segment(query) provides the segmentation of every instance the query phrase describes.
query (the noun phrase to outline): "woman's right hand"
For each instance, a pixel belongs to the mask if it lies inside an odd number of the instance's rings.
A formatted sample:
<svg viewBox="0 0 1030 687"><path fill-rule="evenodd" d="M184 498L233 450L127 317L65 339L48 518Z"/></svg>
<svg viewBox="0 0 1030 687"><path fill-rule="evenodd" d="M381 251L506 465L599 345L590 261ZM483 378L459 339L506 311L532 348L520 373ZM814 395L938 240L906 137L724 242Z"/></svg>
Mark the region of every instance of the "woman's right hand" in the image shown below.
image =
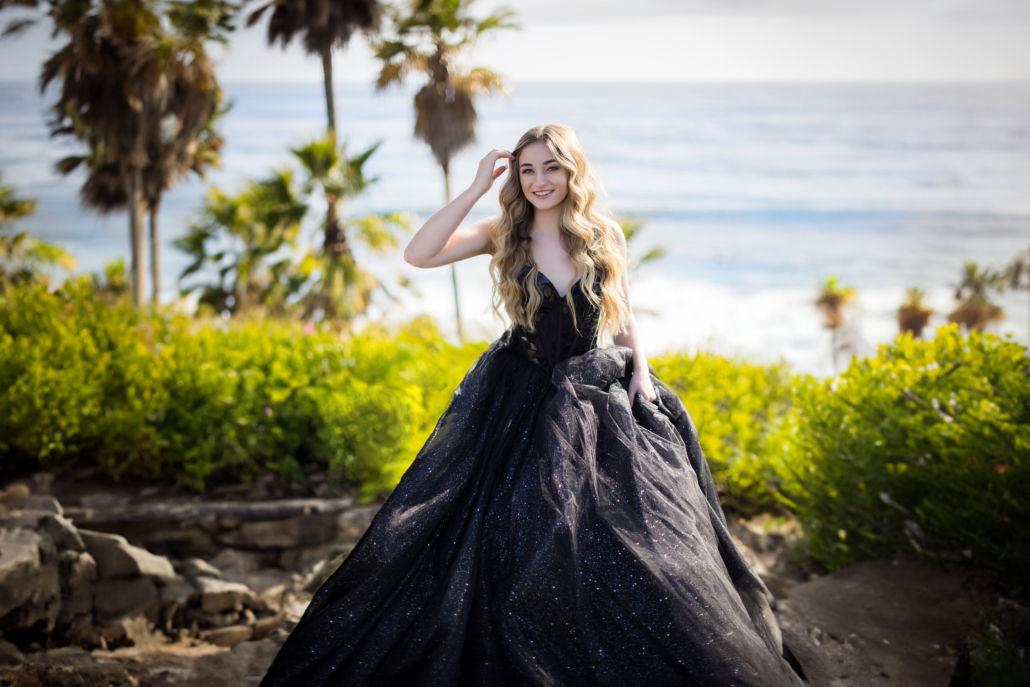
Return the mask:
<svg viewBox="0 0 1030 687"><path fill-rule="evenodd" d="M508 169L508 164L495 169L496 162L500 159L514 160L515 158L510 151L499 149L495 149L488 152L486 156L481 160L474 180L470 188L475 191L479 196L483 195L490 190L494 181Z"/></svg>

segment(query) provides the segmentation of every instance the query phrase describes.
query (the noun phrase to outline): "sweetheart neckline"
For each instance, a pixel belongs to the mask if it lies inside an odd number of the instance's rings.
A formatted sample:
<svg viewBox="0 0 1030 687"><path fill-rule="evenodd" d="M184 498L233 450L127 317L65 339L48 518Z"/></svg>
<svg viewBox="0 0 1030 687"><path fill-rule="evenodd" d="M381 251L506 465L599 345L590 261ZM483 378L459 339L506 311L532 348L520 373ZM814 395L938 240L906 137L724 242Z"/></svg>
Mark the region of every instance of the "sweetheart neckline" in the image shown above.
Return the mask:
<svg viewBox="0 0 1030 687"><path fill-rule="evenodd" d="M569 285L568 289L564 295L559 293L559 298L565 298L577 284L581 281L582 277L579 277ZM557 287L553 281L544 273L538 267L537 270L539 275L543 277L549 283L554 287L557 293Z"/></svg>

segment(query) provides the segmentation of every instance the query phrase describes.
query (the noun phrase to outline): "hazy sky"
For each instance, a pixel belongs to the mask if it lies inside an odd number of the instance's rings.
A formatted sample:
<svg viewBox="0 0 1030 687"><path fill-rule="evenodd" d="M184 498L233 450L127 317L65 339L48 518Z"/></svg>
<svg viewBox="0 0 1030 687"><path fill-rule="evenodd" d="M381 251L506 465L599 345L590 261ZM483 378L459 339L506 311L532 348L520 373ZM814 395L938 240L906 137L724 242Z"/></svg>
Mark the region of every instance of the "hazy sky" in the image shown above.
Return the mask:
<svg viewBox="0 0 1030 687"><path fill-rule="evenodd" d="M634 0L516 0L506 3L482 0L476 5L482 13L505 3L516 11L522 31L506 31L482 43L474 60L516 81L1030 81L1030 0ZM320 81L320 64L295 46L285 51L265 47L263 26L238 31L220 65L222 81ZM0 79L36 79L41 60L55 47L42 26L19 38L0 39ZM368 82L376 72L376 65L364 41L356 39L347 52L337 58L337 78L342 81ZM17 10L0 14L3 23L17 15Z"/></svg>

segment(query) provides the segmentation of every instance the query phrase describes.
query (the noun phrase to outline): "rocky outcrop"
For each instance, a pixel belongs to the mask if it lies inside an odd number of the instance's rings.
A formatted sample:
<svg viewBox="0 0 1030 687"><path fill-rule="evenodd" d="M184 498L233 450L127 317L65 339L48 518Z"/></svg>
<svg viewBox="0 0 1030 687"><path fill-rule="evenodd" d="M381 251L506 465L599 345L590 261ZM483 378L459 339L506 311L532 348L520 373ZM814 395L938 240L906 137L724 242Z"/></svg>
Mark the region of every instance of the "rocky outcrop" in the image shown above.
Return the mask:
<svg viewBox="0 0 1030 687"><path fill-rule="evenodd" d="M222 579L221 570L200 559L188 559L175 564L169 559L132 544L123 536L77 528L52 496L31 495L22 484L0 491L0 629L6 638L19 638L26 644L71 643L82 647L108 649L126 641L125 622L139 616L171 637L189 636L222 647L269 635L279 617L284 594L260 595L241 583ZM0 646L0 662L18 663L22 648L8 642Z"/></svg>
<svg viewBox="0 0 1030 687"><path fill-rule="evenodd" d="M779 615L784 639L804 668L812 687L878 687L882 685L903 685L907 687L943 687L949 684L955 671L960 642L974 616L973 604L963 588L964 575L957 571L944 571L932 565L903 558L863 562L794 586L788 599L778 599Z"/></svg>
<svg viewBox="0 0 1030 687"><path fill-rule="evenodd" d="M367 528L378 509L378 505L356 506L352 498L325 499L313 498L258 502L244 501L205 502L201 501L129 503L123 499L102 498L85 499L91 507L66 508L65 516L74 520L80 528L120 535L151 550L179 558L212 558L227 550L261 554L282 569L307 575L326 560L339 545L356 543Z"/></svg>

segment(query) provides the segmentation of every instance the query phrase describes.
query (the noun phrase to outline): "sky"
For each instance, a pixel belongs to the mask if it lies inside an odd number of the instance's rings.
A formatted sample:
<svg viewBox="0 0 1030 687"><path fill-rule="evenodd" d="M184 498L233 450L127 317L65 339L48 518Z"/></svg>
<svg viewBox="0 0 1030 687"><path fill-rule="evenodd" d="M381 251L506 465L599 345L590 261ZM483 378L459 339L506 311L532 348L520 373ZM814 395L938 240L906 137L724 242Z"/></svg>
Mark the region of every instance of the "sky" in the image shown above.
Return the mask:
<svg viewBox="0 0 1030 687"><path fill-rule="evenodd" d="M505 4L515 10L521 31L502 31L480 43L474 59L514 82L942 82L1030 81L1030 0L635 0L632 4L621 0L480 0L473 7L481 14ZM219 75L223 82L321 81L321 64L294 45L285 51L265 46L263 25L237 31L227 52L220 57ZM19 37L0 40L0 80L35 80L42 60L57 46L42 25ZM358 37L335 62L338 81L369 82L378 68L365 42ZM0 19L21 16L17 7L0 15Z"/></svg>

